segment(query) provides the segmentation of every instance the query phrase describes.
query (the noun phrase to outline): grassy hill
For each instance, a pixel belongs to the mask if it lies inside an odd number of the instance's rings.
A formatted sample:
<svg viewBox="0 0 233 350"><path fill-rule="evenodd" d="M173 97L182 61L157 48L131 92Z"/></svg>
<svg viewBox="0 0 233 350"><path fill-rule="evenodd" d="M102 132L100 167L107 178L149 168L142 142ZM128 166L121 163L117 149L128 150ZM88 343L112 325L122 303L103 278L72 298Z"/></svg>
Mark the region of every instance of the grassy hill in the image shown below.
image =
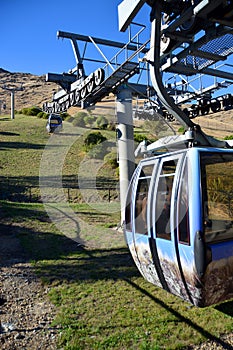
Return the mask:
<svg viewBox="0 0 233 350"><path fill-rule="evenodd" d="M184 349L191 344L197 344L207 339L214 339L218 345L227 346L221 335L232 331L233 303L229 302L203 309L193 307L174 296L146 282L141 276L133 263L125 244L123 235L109 227L116 226L119 221L119 203L116 197L109 202L107 197L85 192L85 185L81 194L86 199L69 202L68 190L59 188L61 177L63 182L74 183L82 167L91 179L98 178L99 184L104 184L107 177L113 180L115 175L100 162L93 164L83 151L82 142L86 129L74 128L66 121L64 132L50 137L45 130L45 120L19 115L12 121L9 116L1 116L0 145L1 187L1 197L6 189L11 193L21 186L21 192L25 190L24 197L0 200L1 229L7 234L9 227L16 233L24 248L32 267L50 291L49 295L57 310L57 315L54 323L61 331L58 348L69 349L154 349ZM107 131L105 135L110 143L115 134ZM91 176L95 168L97 175ZM44 196L39 193L45 189Z"/></svg>

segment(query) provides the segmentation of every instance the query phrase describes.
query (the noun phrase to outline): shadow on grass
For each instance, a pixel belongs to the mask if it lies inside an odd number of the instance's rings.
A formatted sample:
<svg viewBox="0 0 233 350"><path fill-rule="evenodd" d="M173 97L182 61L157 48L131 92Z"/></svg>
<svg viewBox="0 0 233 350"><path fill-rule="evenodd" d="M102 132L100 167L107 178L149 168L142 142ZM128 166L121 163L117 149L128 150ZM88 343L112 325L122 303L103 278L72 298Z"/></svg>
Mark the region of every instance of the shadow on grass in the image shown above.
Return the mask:
<svg viewBox="0 0 233 350"><path fill-rule="evenodd" d="M61 283L65 281L71 281L75 282L82 281L93 281L110 279L114 280L134 277L139 275L127 248L92 250L87 249L73 240L62 235L32 230L27 228L11 225L10 228L6 225L0 225L1 232L8 232L8 236L9 244L11 244L11 236L13 233L20 242L23 250L15 252L13 247L9 245L7 250L1 253L0 266L9 265L9 255L14 256L13 262L32 261L35 266L35 270L39 276L48 283L56 282ZM4 252L7 256L4 261ZM0 239L2 239L2 234L0 234Z"/></svg>
<svg viewBox="0 0 233 350"><path fill-rule="evenodd" d="M0 121L11 121L10 115L9 117L4 117L0 116Z"/></svg>
<svg viewBox="0 0 233 350"><path fill-rule="evenodd" d="M85 248L76 246L76 250L75 248L72 253L67 256L62 256L56 261L56 265L52 262L50 265L49 260L39 266L39 274L45 281L50 283L55 281L60 282L66 281L71 282L93 282L101 280L117 280L139 276L139 273L132 260L127 248L123 248L104 250L86 250Z"/></svg>
<svg viewBox="0 0 233 350"><path fill-rule="evenodd" d="M29 186L38 187L39 185L39 176L7 176L9 177L4 176L0 176L0 179L1 187L6 187L12 190L16 189L21 186Z"/></svg>
<svg viewBox="0 0 233 350"><path fill-rule="evenodd" d="M115 188L118 184L118 180L105 177L98 176L97 178L86 178L84 179L80 178L76 175L63 175L62 179L63 187L66 188L79 188L81 183L81 187L86 189L97 188L99 187L108 189L110 187ZM8 177L4 176L0 176L0 182L2 183L6 182L10 185L15 185L16 186L20 184L30 185L35 186L39 186L39 176L10 176ZM60 182L58 184L58 180L60 181L60 176L53 175L55 176L49 176L45 176L42 178L44 183L48 186L55 187L57 183L60 187Z"/></svg>
<svg viewBox="0 0 233 350"><path fill-rule="evenodd" d="M115 189L117 185L119 187L118 180L107 177L99 176L95 177L95 173L92 177L87 177L83 178L76 175L64 175L62 179L64 188L77 188L81 187L83 189L99 188L106 189L111 188Z"/></svg>
<svg viewBox="0 0 233 350"><path fill-rule="evenodd" d="M18 133L10 132L2 131L1 130L0 135L7 136L20 136L20 134Z"/></svg>
<svg viewBox="0 0 233 350"><path fill-rule="evenodd" d="M0 144L0 149L4 150L11 149L44 149L45 145L43 144L37 144L22 142L11 142L7 141L5 142L1 141Z"/></svg>
<svg viewBox="0 0 233 350"><path fill-rule="evenodd" d="M20 222L20 226L23 228L25 222L31 220L29 221L37 220L41 222L50 222L50 220L46 212L41 204L32 205L28 208L28 204L23 203L13 202L1 201L0 204L0 219L7 220L8 223L10 219L11 224L10 222L9 225L9 229L11 230L13 226L12 222ZM18 226L19 225L17 225L16 230Z"/></svg>
<svg viewBox="0 0 233 350"><path fill-rule="evenodd" d="M23 249L22 253L25 260L34 262L36 271L39 272L39 276L43 278L49 283L55 281L59 282L68 281L91 281L109 279L116 279L128 278L139 275L127 248L99 249L89 249L79 243L78 230L77 226L77 236L74 240L57 233L47 214L40 206L30 209L26 206L13 203L4 203L1 213L3 220L9 222L8 224L1 224L0 239L4 236L9 238L13 236L19 240ZM2 266L5 264L3 255L1 261ZM43 233L40 226L44 226L44 232ZM50 231L55 230L55 232Z"/></svg>
<svg viewBox="0 0 233 350"><path fill-rule="evenodd" d="M219 311L232 317L233 317L233 300L231 301L229 301L216 306L215 305L215 309Z"/></svg>
<svg viewBox="0 0 233 350"><path fill-rule="evenodd" d="M204 336L206 338L217 343L219 345L224 349L232 350L233 348L233 347L220 338L214 335L207 331L197 324L195 323L191 320L183 316L182 314L175 310L171 307L161 300L157 298L146 290L135 283L131 280L127 279L125 279L126 282L134 288L142 293L148 297L167 311L173 315L182 322L186 323L188 325ZM190 347L186 347L187 350Z"/></svg>

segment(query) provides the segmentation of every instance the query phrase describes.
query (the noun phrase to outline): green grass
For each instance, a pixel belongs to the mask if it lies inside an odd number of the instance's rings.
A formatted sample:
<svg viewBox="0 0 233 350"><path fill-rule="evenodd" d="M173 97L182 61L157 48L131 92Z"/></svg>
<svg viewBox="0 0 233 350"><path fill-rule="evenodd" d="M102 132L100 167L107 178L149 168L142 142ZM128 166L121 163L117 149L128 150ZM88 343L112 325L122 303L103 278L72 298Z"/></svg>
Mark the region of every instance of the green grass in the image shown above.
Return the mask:
<svg viewBox="0 0 233 350"><path fill-rule="evenodd" d="M61 163L62 167L63 184L66 189L65 192L68 199L74 202L80 200L80 191L77 191L78 179L78 170L81 161L85 166L87 159L82 147L84 139L89 131L88 129L76 128L69 123L65 123L65 129L63 133L50 137L45 130L46 121L35 117L26 116L19 114L12 120L8 117L0 118L0 149L1 153L0 162L0 167L1 171L0 178L0 191L7 194L5 199L17 200L20 193L24 195L20 202L30 196L34 201L37 200L40 193L39 189L39 177L41 170L48 170L46 175L54 176L55 181L59 174L55 170L53 173L53 166L57 160ZM98 161L98 167L97 174L93 174L93 170L87 174L89 167L88 162L85 169L84 177L90 177L96 175L98 187L105 187L106 191L101 193L102 197L108 198L108 187L112 187L116 186L117 177L116 170L111 168L105 163ZM109 140L105 147L115 148L115 132L107 131L101 131ZM40 169L41 160L48 157L47 169ZM116 193L112 192L112 196L116 198ZM71 192L68 193L68 187Z"/></svg>
<svg viewBox="0 0 233 350"><path fill-rule="evenodd" d="M233 302L231 301L202 309L192 307L178 298L150 284L141 277L132 260L124 241L123 235L109 228L119 223L119 203L102 202L98 204L76 203L70 204L73 217L68 219L75 221L81 231L77 232L86 245L81 245L61 232L56 222L52 222L42 203L22 203L0 200L1 232L13 232L18 236L31 263L32 268L50 289L49 296L57 308L57 316L53 323L61 329L58 347L65 350L86 349L137 349L146 350L169 349L183 349L191 344L199 343L207 339L215 339L224 349L225 343L219 339L221 334L233 331ZM38 181L39 161L48 138L44 128L44 121L31 117L16 116L15 121L5 120L1 121L0 138L0 150L1 180L20 175L23 181ZM75 179L77 170L72 161L66 161L65 175ZM79 146L74 144L68 157L81 157ZM64 203L56 203L56 210L62 212ZM23 157L34 160L31 166ZM101 177L105 178L104 168Z"/></svg>
<svg viewBox="0 0 233 350"><path fill-rule="evenodd" d="M2 119L0 116L0 139L1 161L1 175L10 177L14 176L30 178L37 177L41 156L45 145L49 137L45 131L45 120L41 120L35 117L25 117L21 115L16 115L16 119L12 120L5 117Z"/></svg>
<svg viewBox="0 0 233 350"><path fill-rule="evenodd" d="M28 258L32 261L32 267L44 283L50 287L50 299L57 307L57 314L54 324L61 328L61 336L59 342L59 346L65 349L179 349L193 343L197 343L206 339L217 339L223 333L233 331L232 320L232 301L203 309L192 307L178 298L150 284L141 277L134 264L122 238L120 244L116 233L112 233L111 249L107 239L104 246L99 249L97 240L95 248L83 247L60 233L44 211L42 204L20 204L2 201L1 206L4 213L2 223L10 226L21 240ZM89 209L82 204L79 212L85 212ZM96 227L102 227L100 221L95 223ZM97 235L96 231L88 234Z"/></svg>

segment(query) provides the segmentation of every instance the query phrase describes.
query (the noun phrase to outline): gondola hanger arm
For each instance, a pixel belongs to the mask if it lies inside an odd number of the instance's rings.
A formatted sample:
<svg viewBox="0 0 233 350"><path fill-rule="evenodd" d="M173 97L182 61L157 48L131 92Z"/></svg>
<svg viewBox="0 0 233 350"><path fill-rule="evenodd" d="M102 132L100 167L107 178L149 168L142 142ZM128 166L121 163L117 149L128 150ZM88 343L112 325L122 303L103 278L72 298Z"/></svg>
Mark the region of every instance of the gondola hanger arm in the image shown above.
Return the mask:
<svg viewBox="0 0 233 350"><path fill-rule="evenodd" d="M208 136L201 130L200 126L194 123L190 119L175 103L172 97L168 93L164 86L162 79L162 74L160 68L161 58L160 60L161 44L161 35L162 27L161 29L162 15L162 3L159 1L153 5L151 13L151 34L150 49L145 58L150 64L150 70L151 80L154 88L161 102L170 114L173 115L184 128L193 132L194 137L193 144L197 144L205 146L222 147L230 147L225 141L219 141L213 138Z"/></svg>

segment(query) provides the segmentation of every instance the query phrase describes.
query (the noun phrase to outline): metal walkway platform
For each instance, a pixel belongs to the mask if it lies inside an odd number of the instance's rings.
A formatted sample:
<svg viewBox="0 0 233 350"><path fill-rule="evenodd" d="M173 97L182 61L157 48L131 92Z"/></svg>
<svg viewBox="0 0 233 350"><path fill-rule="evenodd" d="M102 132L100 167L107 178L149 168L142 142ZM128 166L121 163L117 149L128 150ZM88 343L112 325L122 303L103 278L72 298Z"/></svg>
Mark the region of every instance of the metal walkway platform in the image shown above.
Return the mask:
<svg viewBox="0 0 233 350"><path fill-rule="evenodd" d="M139 73L139 63L134 62L126 61L117 69L110 75L104 81L100 86L86 97L86 103L90 105L92 105L100 101L111 92L114 92L117 87L122 84L129 80L131 76L136 75L134 74Z"/></svg>

